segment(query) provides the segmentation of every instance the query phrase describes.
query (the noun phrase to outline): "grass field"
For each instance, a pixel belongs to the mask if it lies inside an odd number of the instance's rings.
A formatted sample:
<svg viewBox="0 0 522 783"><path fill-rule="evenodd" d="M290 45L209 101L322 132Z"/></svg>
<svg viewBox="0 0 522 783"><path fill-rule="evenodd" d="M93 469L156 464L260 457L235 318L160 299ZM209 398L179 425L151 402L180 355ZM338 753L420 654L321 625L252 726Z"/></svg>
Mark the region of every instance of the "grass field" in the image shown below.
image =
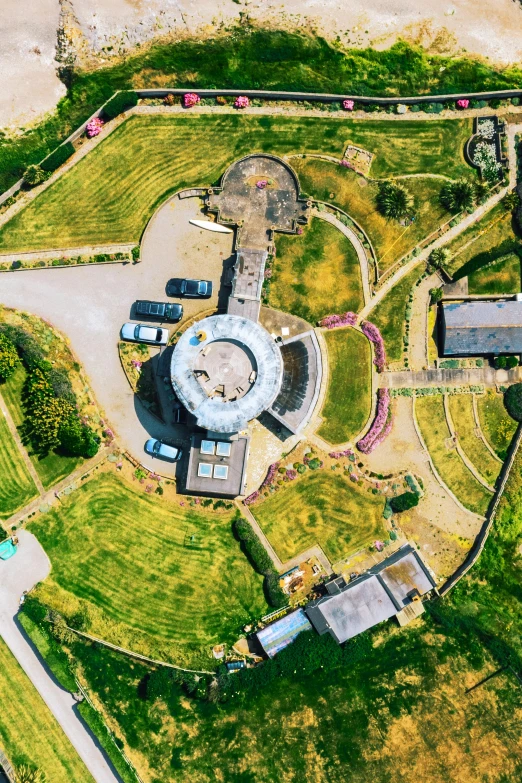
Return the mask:
<svg viewBox="0 0 522 783"><path fill-rule="evenodd" d="M449 216L441 206L438 199L442 184L441 180L425 177L406 179L402 182L414 198L416 220L406 228L397 221L384 218L377 210L375 200L378 189L377 183L366 180L353 172L332 162L318 159L305 158L291 160L300 178L301 186L306 194L341 207L363 227L373 245L377 255L380 274L387 270L400 258L412 250L424 238L439 227ZM372 166L372 176L376 176Z"/></svg>
<svg viewBox="0 0 522 783"><path fill-rule="evenodd" d="M327 222L314 218L309 228L305 229L303 235L276 235L276 247L277 251L270 288L270 303L273 307L296 315L315 325L324 315L352 310L358 312L364 304L359 260L352 244L339 230Z"/></svg>
<svg viewBox="0 0 522 783"><path fill-rule="evenodd" d="M401 362L403 357L403 340L406 317L405 312L409 296L415 283L424 271L422 267L416 267L411 272L401 279L371 312L368 316L368 320L375 324L380 330L384 340L388 362Z"/></svg>
<svg viewBox="0 0 522 783"><path fill-rule="evenodd" d="M386 535L382 515L384 505L383 498L368 493L365 486L360 488L343 475L319 470L308 472L302 479L284 487L273 495L251 509L277 553L283 562L295 556L312 545L320 543L330 561L335 562Z"/></svg>
<svg viewBox="0 0 522 783"><path fill-rule="evenodd" d="M370 343L364 335L355 329L349 327L323 332L328 352L329 380L326 398L321 413L323 421L318 431L319 435L332 445L344 443L356 437L364 427L370 415L372 406L371 393L371 354Z"/></svg>
<svg viewBox="0 0 522 783"><path fill-rule="evenodd" d="M260 116L231 114L221 115L185 115L181 116L135 116L117 128L114 133L10 221L0 233L0 248L3 252L138 241L154 209L171 193L183 187L209 185L216 182L230 163L243 155L257 151L281 154L296 152L322 152L341 156L348 141L356 141L369 146L382 157L381 174L404 173L404 167L413 172L432 170L456 176L462 172L462 138L470 133L470 120L437 121L426 123L403 123L379 121L365 123L339 118ZM407 144L408 155L402 154Z"/></svg>
<svg viewBox="0 0 522 783"><path fill-rule="evenodd" d="M29 456L45 488L49 488L70 474L84 460L74 457L61 455L53 450L44 456L34 454L29 443L27 445ZM19 365L13 374L1 387L2 395L17 428L22 428L24 420L24 414L22 404L22 390L27 374L23 365Z"/></svg>
<svg viewBox="0 0 522 783"><path fill-rule="evenodd" d="M471 273L468 277L468 286L469 294L482 294L486 295L497 294L514 294L520 292L521 288L521 259L519 255L515 253L511 253L502 257Z"/></svg>
<svg viewBox="0 0 522 783"><path fill-rule="evenodd" d="M503 395L488 389L485 394L477 397L478 411L482 432L489 443L501 459L505 459L507 451L517 427L517 423L510 417L505 408L503 400Z"/></svg>
<svg viewBox="0 0 522 783"><path fill-rule="evenodd" d="M478 514L485 514L490 501L493 495L480 484L468 469L458 454L455 449L446 448L445 442L451 437L444 414L442 394L417 398L415 402L415 414L424 440L437 471L442 479L463 505Z"/></svg>
<svg viewBox="0 0 522 783"><path fill-rule="evenodd" d="M52 511L31 526L52 561L51 577L39 588L43 601L68 615L82 606L88 611L90 629L95 634L126 647L171 660L208 660L211 644L235 641L242 626L251 618L264 614L267 609L262 590L262 577L255 573L233 536L231 528L232 511L218 514L171 504L144 493L144 488L130 486L114 474L101 474L66 499L58 511Z"/></svg>
<svg viewBox="0 0 522 783"><path fill-rule="evenodd" d="M491 454L484 444L481 438L475 435L476 425L473 412L473 400L471 394L460 394L456 395L450 395L448 399L450 414L461 447L480 475L493 487L502 466Z"/></svg>
<svg viewBox="0 0 522 783"><path fill-rule="evenodd" d="M1 410L0 411L0 519L7 519L19 509L24 507L29 501L38 495L37 490ZM4 393L3 385L0 389Z"/></svg>
<svg viewBox="0 0 522 783"><path fill-rule="evenodd" d="M1 638L0 639L0 703L2 707L0 713L0 747L15 767L23 764L40 769L46 776L46 780L50 783L93 783L93 779L53 716Z"/></svg>
<svg viewBox="0 0 522 783"><path fill-rule="evenodd" d="M470 226L451 242L447 246L449 255L446 267L454 279L459 279L468 275L480 268L520 247L520 243L514 234L511 213L506 210L503 204L499 203L478 221Z"/></svg>

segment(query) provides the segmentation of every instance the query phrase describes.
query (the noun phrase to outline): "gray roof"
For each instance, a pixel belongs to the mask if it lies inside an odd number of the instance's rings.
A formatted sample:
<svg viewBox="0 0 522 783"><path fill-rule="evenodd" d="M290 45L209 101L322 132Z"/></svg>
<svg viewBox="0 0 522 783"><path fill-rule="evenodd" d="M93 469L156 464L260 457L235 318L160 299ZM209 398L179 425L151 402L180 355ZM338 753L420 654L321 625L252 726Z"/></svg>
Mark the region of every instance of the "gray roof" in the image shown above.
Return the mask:
<svg viewBox="0 0 522 783"><path fill-rule="evenodd" d="M478 301L444 304L442 310L444 346L443 351L444 355L464 355L522 353L522 301L509 300L496 302Z"/></svg>
<svg viewBox="0 0 522 783"><path fill-rule="evenodd" d="M315 332L311 331L294 337L286 341L281 348L281 353L283 361L283 377L280 392L270 408L270 413L290 431L295 434L302 430L310 420L316 406L320 390L322 375L322 363L320 347Z"/></svg>
<svg viewBox="0 0 522 783"><path fill-rule="evenodd" d="M243 494L246 476L246 471L249 449L249 437L243 437L230 441L231 448L229 457L222 457L217 454L201 453L201 440L210 440L216 443L220 442L220 436L212 437L208 435L196 434L192 436L185 487L188 492L196 494L229 497L236 497ZM198 475L198 470L200 463L211 465L227 465L228 473L226 479L202 476Z"/></svg>
<svg viewBox="0 0 522 783"><path fill-rule="evenodd" d="M362 576L344 587L337 594L323 596L307 605L306 612L317 632L321 634L329 632L338 643L342 643L375 625L394 616L412 601L414 596L421 596L430 591L437 584L417 552L410 545L406 545Z"/></svg>

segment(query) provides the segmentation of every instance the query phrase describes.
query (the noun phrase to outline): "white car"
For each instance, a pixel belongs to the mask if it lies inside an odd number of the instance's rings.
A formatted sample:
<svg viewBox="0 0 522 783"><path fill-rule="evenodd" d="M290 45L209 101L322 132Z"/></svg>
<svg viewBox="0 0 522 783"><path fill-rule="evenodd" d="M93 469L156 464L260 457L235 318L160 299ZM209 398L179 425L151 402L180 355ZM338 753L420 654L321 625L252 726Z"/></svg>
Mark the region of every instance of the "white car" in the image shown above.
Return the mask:
<svg viewBox="0 0 522 783"><path fill-rule="evenodd" d="M181 459L182 453L180 449L174 446L169 445L156 439L152 438L146 441L144 448L147 454L154 457L168 461L175 462Z"/></svg>
<svg viewBox="0 0 522 783"><path fill-rule="evenodd" d="M169 335L168 329L155 327L149 325L139 324L129 322L122 325L121 334L122 339L129 341L159 345L165 345L168 343Z"/></svg>

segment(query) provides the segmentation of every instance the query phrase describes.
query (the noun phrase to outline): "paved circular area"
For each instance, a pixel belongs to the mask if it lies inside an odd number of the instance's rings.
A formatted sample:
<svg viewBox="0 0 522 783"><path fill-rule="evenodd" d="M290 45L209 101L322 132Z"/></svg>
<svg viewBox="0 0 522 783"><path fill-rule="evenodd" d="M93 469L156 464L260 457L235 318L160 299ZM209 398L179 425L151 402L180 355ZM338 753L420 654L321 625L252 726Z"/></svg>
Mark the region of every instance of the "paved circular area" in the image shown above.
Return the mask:
<svg viewBox="0 0 522 783"><path fill-rule="evenodd" d="M173 353L171 363L171 380L177 396L196 417L199 426L215 432L232 433L245 428L248 422L256 417L270 406L280 390L283 366L280 349L265 329L257 323L241 317L229 314L208 317L192 325L180 338Z"/></svg>

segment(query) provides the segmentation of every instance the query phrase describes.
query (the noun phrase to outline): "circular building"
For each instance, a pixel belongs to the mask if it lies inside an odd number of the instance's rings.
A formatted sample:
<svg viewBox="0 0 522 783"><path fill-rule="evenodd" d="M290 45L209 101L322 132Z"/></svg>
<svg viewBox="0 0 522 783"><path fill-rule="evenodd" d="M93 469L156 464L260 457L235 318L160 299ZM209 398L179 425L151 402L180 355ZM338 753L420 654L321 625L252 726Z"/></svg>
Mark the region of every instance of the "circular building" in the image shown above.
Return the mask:
<svg viewBox="0 0 522 783"><path fill-rule="evenodd" d="M174 390L179 399L196 418L198 426L217 433L235 433L245 428L248 422L270 407L280 391L283 369L283 363L280 349L266 330L256 322L239 316L227 314L211 316L196 323L184 332L174 350L171 362L171 379Z"/></svg>

